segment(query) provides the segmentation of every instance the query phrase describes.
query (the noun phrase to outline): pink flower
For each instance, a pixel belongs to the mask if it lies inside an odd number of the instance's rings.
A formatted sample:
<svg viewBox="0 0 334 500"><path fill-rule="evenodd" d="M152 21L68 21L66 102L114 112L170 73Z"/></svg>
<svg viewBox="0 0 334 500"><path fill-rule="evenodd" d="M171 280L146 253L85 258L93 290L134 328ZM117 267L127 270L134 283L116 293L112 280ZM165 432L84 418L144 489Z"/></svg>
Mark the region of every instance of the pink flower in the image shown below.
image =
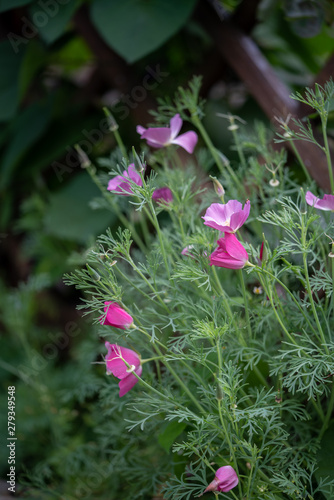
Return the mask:
<svg viewBox="0 0 334 500"><path fill-rule="evenodd" d="M204 217L204 224L215 229L229 233L234 233L243 225L249 216L250 208L250 203L249 199L245 204L243 209L242 204L236 200L231 200L225 204L213 203L207 210Z"/></svg>
<svg viewBox="0 0 334 500"><path fill-rule="evenodd" d="M168 187L163 187L155 190L152 195L152 199L158 203L161 204L165 205L171 203L173 200L173 195L171 191Z"/></svg>
<svg viewBox="0 0 334 500"><path fill-rule="evenodd" d="M130 196L133 194L132 187L132 181L139 186L142 186L142 180L139 174L135 168L135 164L130 164L127 170L123 170L123 175L119 175L110 180L108 184L107 190L111 191L124 196Z"/></svg>
<svg viewBox="0 0 334 500"><path fill-rule="evenodd" d="M117 328L124 329L130 328L133 323L133 317L129 314L116 303L108 301L110 302L105 302L105 306L104 311L106 315L100 318L100 324L106 325L113 326Z"/></svg>
<svg viewBox="0 0 334 500"><path fill-rule="evenodd" d="M131 390L138 381L137 377L133 373L134 371L140 378L142 371L141 360L139 355L132 350L107 342L104 342L108 352L105 358L107 371L107 374L112 374L120 380L119 385L120 390L119 397L121 397Z"/></svg>
<svg viewBox="0 0 334 500"><path fill-rule="evenodd" d="M190 252L194 247L194 245L188 245L190 246L186 246L181 252L181 254L185 256L189 256L193 258L195 258L195 256Z"/></svg>
<svg viewBox="0 0 334 500"><path fill-rule="evenodd" d="M237 475L233 467L229 466L224 466L219 468L216 472L214 480L211 482L205 490L204 493L211 491L225 492L229 491L238 485L239 480Z"/></svg>
<svg viewBox="0 0 334 500"><path fill-rule="evenodd" d="M323 198L321 199L312 194L310 191L307 191L305 198L306 202L311 206L315 206L313 207L326 211L334 211L334 195L331 195L325 194Z"/></svg>
<svg viewBox="0 0 334 500"><path fill-rule="evenodd" d="M192 153L198 141L198 137L196 133L192 131L187 132L181 135L177 136L181 129L183 121L178 113L170 121L170 127L159 127L146 129L139 125L136 130L141 135L141 139L146 139L148 145L154 148L161 148L172 144L176 144L184 148L188 153Z"/></svg>
<svg viewBox="0 0 334 500"><path fill-rule="evenodd" d="M210 265L232 269L240 269L244 267L248 261L248 256L247 252L243 246L238 240L235 235L230 233L226 233L224 238L220 238L217 242L219 247L210 255Z"/></svg>

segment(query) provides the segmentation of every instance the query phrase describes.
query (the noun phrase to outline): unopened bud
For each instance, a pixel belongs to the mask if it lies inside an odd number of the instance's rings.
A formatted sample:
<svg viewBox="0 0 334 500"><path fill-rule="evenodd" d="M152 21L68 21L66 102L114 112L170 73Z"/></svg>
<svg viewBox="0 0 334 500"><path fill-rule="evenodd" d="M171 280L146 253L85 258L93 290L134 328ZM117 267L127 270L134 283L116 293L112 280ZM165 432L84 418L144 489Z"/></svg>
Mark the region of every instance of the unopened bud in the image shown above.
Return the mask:
<svg viewBox="0 0 334 500"><path fill-rule="evenodd" d="M91 167L91 162L88 156L87 155L77 143L75 146L75 148L78 154L79 159L81 166L81 168L88 168L90 165Z"/></svg>
<svg viewBox="0 0 334 500"><path fill-rule="evenodd" d="M217 195L224 201L224 197L225 191L222 185L218 180L216 177L210 176L210 178L213 182L214 189Z"/></svg>
<svg viewBox="0 0 334 500"><path fill-rule="evenodd" d="M216 388L216 397L218 401L221 401L223 399L224 395L223 391L219 383L219 381Z"/></svg>
<svg viewBox="0 0 334 500"><path fill-rule="evenodd" d="M103 110L107 118L109 129L112 132L117 131L119 127L116 121L110 111L105 107L103 107Z"/></svg>
<svg viewBox="0 0 334 500"><path fill-rule="evenodd" d="M228 126L228 130L233 131L238 130L239 126L236 124L230 124L232 125Z"/></svg>
<svg viewBox="0 0 334 500"><path fill-rule="evenodd" d="M91 266L88 265L90 264L86 264L87 269L90 274L93 278L94 280L99 281L100 281L101 277Z"/></svg>

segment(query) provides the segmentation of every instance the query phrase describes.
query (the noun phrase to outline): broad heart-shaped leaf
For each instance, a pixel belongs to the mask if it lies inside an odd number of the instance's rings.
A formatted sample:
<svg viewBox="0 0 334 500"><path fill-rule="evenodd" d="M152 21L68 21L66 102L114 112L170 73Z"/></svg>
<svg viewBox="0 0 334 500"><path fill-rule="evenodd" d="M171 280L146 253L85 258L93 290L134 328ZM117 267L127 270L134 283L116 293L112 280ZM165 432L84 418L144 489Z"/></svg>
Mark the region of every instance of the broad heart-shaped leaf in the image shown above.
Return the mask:
<svg viewBox="0 0 334 500"><path fill-rule="evenodd" d="M164 448L167 453L168 453L175 440L182 432L186 428L187 424L185 422L181 422L173 421L167 425L159 436L158 439L159 444Z"/></svg>
<svg viewBox="0 0 334 500"><path fill-rule="evenodd" d="M333 451L334 445L334 425L331 425L324 434L321 441L321 446L317 454L317 463L318 469L314 472L318 482L322 479L334 480L334 455ZM329 494L326 498L329 500L332 500L333 497Z"/></svg>
<svg viewBox="0 0 334 500"><path fill-rule="evenodd" d="M83 172L79 174L73 175L73 179L60 190L50 196L50 204L45 214L44 221L44 227L46 233L63 239L85 243L93 236L96 236L104 231L111 224L115 223L115 215L108 210L94 210L90 208L89 203L92 199L101 195L100 191L92 182L87 172Z"/></svg>
<svg viewBox="0 0 334 500"><path fill-rule="evenodd" d="M39 35L49 44L53 43L58 38L63 34L74 13L80 4L82 0L71 0L70 3L64 4L60 4L55 0L51 9L43 14L46 16L46 22L39 26L35 23L38 28ZM38 20L38 15L41 11L41 8L38 3L32 5L29 10L30 15L30 19L34 20L34 14Z"/></svg>
<svg viewBox="0 0 334 500"><path fill-rule="evenodd" d="M91 6L91 17L96 28L108 44L129 63L136 61L156 49L181 28L189 17L197 1L195 0L94 0Z"/></svg>
<svg viewBox="0 0 334 500"><path fill-rule="evenodd" d="M33 0L0 0L0 12L3 12L7 10L13 9L17 7L19 7L32 3Z"/></svg>

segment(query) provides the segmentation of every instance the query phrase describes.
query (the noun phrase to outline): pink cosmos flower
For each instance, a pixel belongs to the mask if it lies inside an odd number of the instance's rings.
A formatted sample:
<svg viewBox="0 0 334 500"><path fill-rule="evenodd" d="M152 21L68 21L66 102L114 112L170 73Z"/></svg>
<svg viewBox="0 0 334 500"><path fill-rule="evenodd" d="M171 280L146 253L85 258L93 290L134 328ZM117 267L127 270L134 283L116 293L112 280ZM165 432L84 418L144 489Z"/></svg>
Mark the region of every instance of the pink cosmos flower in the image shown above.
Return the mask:
<svg viewBox="0 0 334 500"><path fill-rule="evenodd" d="M139 174L136 169L134 164L130 164L127 170L123 170L123 175L119 175L110 180L108 184L107 190L111 191L118 194L125 196L130 196L133 194L131 181L132 181L139 186L142 186L142 180Z"/></svg>
<svg viewBox="0 0 334 500"><path fill-rule="evenodd" d="M215 229L229 233L234 233L243 225L249 216L250 208L250 203L249 199L245 204L243 209L242 204L236 200L230 200L227 204L212 203L202 218L204 219L204 224Z"/></svg>
<svg viewBox="0 0 334 500"><path fill-rule="evenodd" d="M192 153L198 141L198 136L194 131L190 131L178 136L182 126L183 121L178 113L170 121L170 127L159 127L146 129L140 125L136 127L137 132L141 135L141 139L146 139L148 145L154 148L161 148L172 144L176 144L184 148L188 153Z"/></svg>
<svg viewBox="0 0 334 500"><path fill-rule="evenodd" d="M173 195L171 190L167 187L163 187L155 190L152 195L152 199L158 203L161 204L165 205L171 203L173 200Z"/></svg>
<svg viewBox="0 0 334 500"><path fill-rule="evenodd" d="M313 206L316 208L326 211L334 211L334 195L331 195L325 194L323 198L321 199L317 197L309 191L306 192L305 198L306 202L311 206Z"/></svg>
<svg viewBox="0 0 334 500"><path fill-rule="evenodd" d="M135 372L140 378L142 371L141 360L139 355L134 351L127 348L105 342L108 352L105 358L107 371L107 374L111 374L120 379L119 386L120 390L119 397L121 397L131 390L138 381L137 377L132 373ZM130 365L130 368L126 365Z"/></svg>
<svg viewBox="0 0 334 500"><path fill-rule="evenodd" d="M214 480L208 485L204 492L205 493L210 491L227 492L234 488L234 487L238 485L239 480L237 475L233 467L229 466L224 466L219 468L216 472Z"/></svg>
<svg viewBox="0 0 334 500"><path fill-rule="evenodd" d="M248 261L248 254L243 246L238 240L235 235L230 233L226 233L224 238L220 238L217 242L219 247L210 255L210 265L232 269L240 269L244 267Z"/></svg>
<svg viewBox="0 0 334 500"><path fill-rule="evenodd" d="M124 329L130 328L133 323L133 317L129 314L116 303L110 301L105 303L104 311L106 315L100 318L100 324L105 325L113 326L117 328Z"/></svg>

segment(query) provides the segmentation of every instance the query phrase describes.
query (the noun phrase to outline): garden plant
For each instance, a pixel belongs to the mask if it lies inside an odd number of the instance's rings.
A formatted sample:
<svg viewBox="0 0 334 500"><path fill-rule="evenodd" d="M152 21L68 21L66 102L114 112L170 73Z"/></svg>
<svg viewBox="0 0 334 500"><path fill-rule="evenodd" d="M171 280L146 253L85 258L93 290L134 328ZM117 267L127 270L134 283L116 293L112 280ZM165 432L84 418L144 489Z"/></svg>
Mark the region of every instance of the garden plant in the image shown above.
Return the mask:
<svg viewBox="0 0 334 500"><path fill-rule="evenodd" d="M187 500L198 498L268 499L334 499L333 423L334 391L333 325L334 313L334 183L326 125L333 104L334 88L333 81L290 97L309 106L310 113L317 116L322 140L316 139L308 119L299 122L290 117L277 116L282 131L275 136L260 122L245 126L242 119L231 114L220 115L222 129L227 127L239 159L237 166L231 166L227 152L216 149L202 123L204 103L199 99L200 78L194 77L187 88L179 88L174 98L161 99L153 123L136 126L143 144L140 152L123 142L111 113L105 110L119 147L108 157L93 162L78 146L81 165L101 191L101 197L93 201L96 208L111 207L121 223L117 232L105 231L87 253L85 266L65 276L65 282L82 291L82 301L78 306L95 326L91 333L98 339L92 356L93 369L99 376L97 438L100 462L111 469L96 490L86 487L82 497L101 498ZM288 141L294 148L296 141L312 141L325 153L328 163L328 192L320 192L301 159L297 169L288 169L286 151L279 146ZM205 175L215 165L217 178Z"/></svg>

